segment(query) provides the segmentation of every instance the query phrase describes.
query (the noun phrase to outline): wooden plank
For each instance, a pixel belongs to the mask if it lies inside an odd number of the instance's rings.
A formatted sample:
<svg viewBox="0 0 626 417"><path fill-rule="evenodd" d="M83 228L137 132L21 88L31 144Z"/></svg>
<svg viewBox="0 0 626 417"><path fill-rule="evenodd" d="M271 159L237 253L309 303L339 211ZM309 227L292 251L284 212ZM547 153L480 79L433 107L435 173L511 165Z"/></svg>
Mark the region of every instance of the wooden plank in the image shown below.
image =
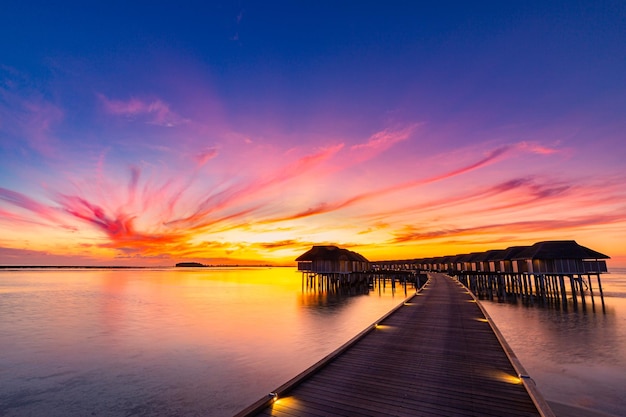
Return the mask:
<svg viewBox="0 0 626 417"><path fill-rule="evenodd" d="M292 384L281 387L279 400L268 407L254 407L239 415L284 416L420 416L500 416L551 416L551 410L540 408L517 377L521 365L517 364L499 334L485 318L485 314L471 294L454 280L441 274L432 274L431 278L420 294L379 321L380 326L368 329L346 347L319 364Z"/></svg>

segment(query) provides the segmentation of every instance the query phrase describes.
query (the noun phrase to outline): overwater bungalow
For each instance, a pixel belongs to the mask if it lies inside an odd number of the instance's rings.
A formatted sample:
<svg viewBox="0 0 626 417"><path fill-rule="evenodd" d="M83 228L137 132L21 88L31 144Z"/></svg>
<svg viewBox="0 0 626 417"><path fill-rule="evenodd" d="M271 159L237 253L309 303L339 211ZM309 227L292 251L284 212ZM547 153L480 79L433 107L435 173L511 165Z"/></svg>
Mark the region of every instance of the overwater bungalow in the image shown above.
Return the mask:
<svg viewBox="0 0 626 417"><path fill-rule="evenodd" d="M585 293L590 292L592 304L594 304L592 278L596 276L603 307L604 303L600 274L607 272L606 260L609 256L580 245L575 240L540 241L530 246L513 246L506 249L500 249L449 256L404 260L373 262L374 269L382 269L398 271L410 270L414 273L433 271L439 271L454 275L477 295L493 298L494 294L500 299L505 299L510 296L562 305L567 308L566 282L569 281L570 297L576 307L578 295L585 306Z"/></svg>
<svg viewBox="0 0 626 417"><path fill-rule="evenodd" d="M370 262L363 256L355 252L335 246L329 245L323 246L314 246L308 251L297 258L298 270L302 272L303 284L310 288L317 287L322 290L335 289L341 287L366 283L366 277L365 273L370 270Z"/></svg>
<svg viewBox="0 0 626 417"><path fill-rule="evenodd" d="M365 257L355 252L335 246L313 246L311 249L297 258L298 266L299 271L315 273L332 273L347 274L355 272L363 272L368 271L370 267L369 262Z"/></svg>
<svg viewBox="0 0 626 417"><path fill-rule="evenodd" d="M577 274L600 273L607 272L606 260L608 256L588 248L580 245L575 240L564 240L562 241L549 241L539 242L529 247L512 257L513 261L522 261L526 264L524 270L519 272L547 274Z"/></svg>
<svg viewBox="0 0 626 417"><path fill-rule="evenodd" d="M512 260L517 259L517 255L527 249L530 246L512 246L494 255L492 261L496 270L502 273L509 273L507 274L523 272L519 265L521 261L522 266L526 266L524 261Z"/></svg>

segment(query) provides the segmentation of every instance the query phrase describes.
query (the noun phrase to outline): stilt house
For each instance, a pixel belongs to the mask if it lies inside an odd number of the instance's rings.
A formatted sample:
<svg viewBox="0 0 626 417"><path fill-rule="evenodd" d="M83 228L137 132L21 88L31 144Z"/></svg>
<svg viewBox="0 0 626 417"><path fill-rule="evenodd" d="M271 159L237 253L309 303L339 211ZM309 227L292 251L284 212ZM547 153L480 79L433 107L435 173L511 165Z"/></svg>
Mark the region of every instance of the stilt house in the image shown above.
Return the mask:
<svg viewBox="0 0 626 417"><path fill-rule="evenodd" d="M537 274L577 274L600 273L607 272L606 260L608 256L588 248L580 245L575 240L566 240L562 241L549 241L539 242L527 248L513 257L513 261L522 261L526 264L524 270L519 272L525 272Z"/></svg>
<svg viewBox="0 0 626 417"><path fill-rule="evenodd" d="M313 246L310 250L300 256L296 260L298 263L298 270L304 272L309 272L321 274L337 273L344 274L355 272L363 272L370 269L369 261L361 255L355 252L335 246Z"/></svg>

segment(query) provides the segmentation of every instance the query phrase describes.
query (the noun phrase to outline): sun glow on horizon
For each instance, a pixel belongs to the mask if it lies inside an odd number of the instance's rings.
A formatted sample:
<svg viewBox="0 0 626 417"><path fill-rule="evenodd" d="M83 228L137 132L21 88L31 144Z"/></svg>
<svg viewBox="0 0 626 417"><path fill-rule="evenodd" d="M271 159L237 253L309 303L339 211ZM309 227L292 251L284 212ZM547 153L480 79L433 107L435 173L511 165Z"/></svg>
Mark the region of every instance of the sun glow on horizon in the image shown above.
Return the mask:
<svg viewBox="0 0 626 417"><path fill-rule="evenodd" d="M0 34L11 40L0 66L0 265L172 265L179 262L294 265L294 259L313 245L332 244L352 249L372 260L406 259L474 252L548 240L571 239L613 257L609 265L626 265L626 150L623 139L626 89L618 82L624 69L603 57L610 50L616 57L623 47L613 28L598 32L575 10L553 10L551 5L502 5L478 12L468 6L440 16L421 4L406 4L404 13L361 5L363 14L347 13L354 22L346 26L343 8L313 4L297 26L290 26L294 15L253 5L228 17L207 5L196 13L181 12L158 28L140 20L124 26L124 31L100 33L101 24L77 28L76 22L93 22L94 14L78 8L67 24L60 27L50 6L43 7L41 23L19 8L0 17ZM122 14L107 9L98 18L118 29ZM611 28L612 15L586 10ZM238 23L235 33L224 33L226 20ZM440 33L429 24L433 18L449 29ZM324 18L328 30L321 31L317 22ZM588 47L578 47L583 32ZM377 27L380 35L372 38L371 27ZM81 32L80 42L67 42ZM597 80L612 82L611 90ZM203 37L189 35L201 29Z"/></svg>

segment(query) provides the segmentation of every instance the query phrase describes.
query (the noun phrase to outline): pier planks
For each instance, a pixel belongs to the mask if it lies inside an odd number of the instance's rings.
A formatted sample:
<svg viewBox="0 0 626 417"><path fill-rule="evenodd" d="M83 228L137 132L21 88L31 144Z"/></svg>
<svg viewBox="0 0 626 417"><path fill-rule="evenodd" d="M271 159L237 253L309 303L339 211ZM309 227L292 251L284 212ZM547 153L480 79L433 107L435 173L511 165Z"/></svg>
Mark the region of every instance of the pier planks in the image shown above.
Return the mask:
<svg viewBox="0 0 626 417"><path fill-rule="evenodd" d="M278 416L493 416L533 416L542 415L524 386L517 380L517 373L499 340L471 295L452 279L442 274L432 274L431 280L421 293L417 295L342 353L293 386L285 387L278 401L267 407L252 410L241 415ZM546 415L551 415L550 410L543 410Z"/></svg>

